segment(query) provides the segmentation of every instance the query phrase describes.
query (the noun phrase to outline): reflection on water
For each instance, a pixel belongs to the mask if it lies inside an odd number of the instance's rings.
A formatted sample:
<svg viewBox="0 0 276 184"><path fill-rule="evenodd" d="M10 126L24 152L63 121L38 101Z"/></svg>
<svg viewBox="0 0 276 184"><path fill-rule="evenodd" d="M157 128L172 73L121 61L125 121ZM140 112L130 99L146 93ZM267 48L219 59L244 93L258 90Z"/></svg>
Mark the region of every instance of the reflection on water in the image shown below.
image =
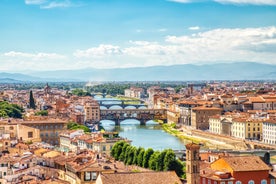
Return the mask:
<svg viewBox="0 0 276 184"><path fill-rule="evenodd" d="M124 137L129 139L132 140L132 145L136 146L140 146L145 148L149 148L150 147L156 150L162 150L168 148L170 148L176 150L181 150L185 149L185 146L183 146L187 143L185 140L181 140L163 131L161 126L157 123L153 121L149 121L144 125L140 125L140 122L136 120L127 120L120 122L121 126L115 126L115 122L107 120L103 120L102 122L101 120L102 125L106 130L107 131L117 131L121 137Z"/></svg>

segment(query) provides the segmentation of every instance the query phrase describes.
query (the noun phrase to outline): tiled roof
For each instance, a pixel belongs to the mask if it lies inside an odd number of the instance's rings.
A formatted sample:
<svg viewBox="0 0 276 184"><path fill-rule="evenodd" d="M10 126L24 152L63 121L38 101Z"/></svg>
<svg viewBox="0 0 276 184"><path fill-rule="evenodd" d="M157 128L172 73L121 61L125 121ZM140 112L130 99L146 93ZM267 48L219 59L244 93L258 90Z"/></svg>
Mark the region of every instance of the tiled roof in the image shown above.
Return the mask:
<svg viewBox="0 0 276 184"><path fill-rule="evenodd" d="M100 175L103 184L146 184L144 183L153 184L182 184L182 183L175 173L174 171L168 171L166 172L149 172L129 173L105 173Z"/></svg>
<svg viewBox="0 0 276 184"><path fill-rule="evenodd" d="M257 171L270 170L270 167L269 167L261 160L259 156L235 156L231 157L224 157L220 159L223 159L233 170L234 171Z"/></svg>

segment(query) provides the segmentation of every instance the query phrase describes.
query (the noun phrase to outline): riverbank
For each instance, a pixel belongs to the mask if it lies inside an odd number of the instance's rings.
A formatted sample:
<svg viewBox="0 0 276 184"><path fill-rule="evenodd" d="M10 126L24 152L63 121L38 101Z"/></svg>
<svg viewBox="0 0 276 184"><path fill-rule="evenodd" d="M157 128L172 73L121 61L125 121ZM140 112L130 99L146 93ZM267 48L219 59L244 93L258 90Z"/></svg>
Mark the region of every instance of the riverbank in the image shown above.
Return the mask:
<svg viewBox="0 0 276 184"><path fill-rule="evenodd" d="M170 134L179 138L182 139L199 144L201 144L204 149L232 149L234 150L239 149L243 149L242 147L238 148L237 147L236 143L224 141L216 137L211 137L207 135L204 135L204 133L193 132L193 130L189 130L185 128L176 129L174 125L175 124L162 124L162 126L163 130Z"/></svg>

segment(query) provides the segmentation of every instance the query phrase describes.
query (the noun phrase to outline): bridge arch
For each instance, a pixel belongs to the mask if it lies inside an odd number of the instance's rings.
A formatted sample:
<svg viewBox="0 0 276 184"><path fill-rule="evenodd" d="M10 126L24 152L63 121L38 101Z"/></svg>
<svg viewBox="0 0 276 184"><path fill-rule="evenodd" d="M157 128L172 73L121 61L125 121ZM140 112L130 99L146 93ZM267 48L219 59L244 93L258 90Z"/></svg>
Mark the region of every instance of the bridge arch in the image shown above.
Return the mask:
<svg viewBox="0 0 276 184"><path fill-rule="evenodd" d="M127 107L126 105L124 109L136 109L136 107L132 105L128 105Z"/></svg>
<svg viewBox="0 0 276 184"><path fill-rule="evenodd" d="M111 106L107 109L123 109L123 107L119 105L115 105L115 104Z"/></svg>
<svg viewBox="0 0 276 184"><path fill-rule="evenodd" d="M109 109L105 106L100 106L100 109Z"/></svg>
<svg viewBox="0 0 276 184"><path fill-rule="evenodd" d="M139 107L137 108L139 109L146 109L148 108L144 105L143 105Z"/></svg>

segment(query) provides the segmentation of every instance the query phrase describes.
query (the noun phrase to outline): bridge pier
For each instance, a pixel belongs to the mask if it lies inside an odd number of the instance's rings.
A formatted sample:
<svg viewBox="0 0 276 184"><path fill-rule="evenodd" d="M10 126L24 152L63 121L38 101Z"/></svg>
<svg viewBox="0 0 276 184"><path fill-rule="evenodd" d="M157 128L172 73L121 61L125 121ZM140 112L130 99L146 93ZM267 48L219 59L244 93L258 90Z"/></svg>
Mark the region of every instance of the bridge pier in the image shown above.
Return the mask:
<svg viewBox="0 0 276 184"><path fill-rule="evenodd" d="M115 125L116 126L120 126L120 119L114 119Z"/></svg>

